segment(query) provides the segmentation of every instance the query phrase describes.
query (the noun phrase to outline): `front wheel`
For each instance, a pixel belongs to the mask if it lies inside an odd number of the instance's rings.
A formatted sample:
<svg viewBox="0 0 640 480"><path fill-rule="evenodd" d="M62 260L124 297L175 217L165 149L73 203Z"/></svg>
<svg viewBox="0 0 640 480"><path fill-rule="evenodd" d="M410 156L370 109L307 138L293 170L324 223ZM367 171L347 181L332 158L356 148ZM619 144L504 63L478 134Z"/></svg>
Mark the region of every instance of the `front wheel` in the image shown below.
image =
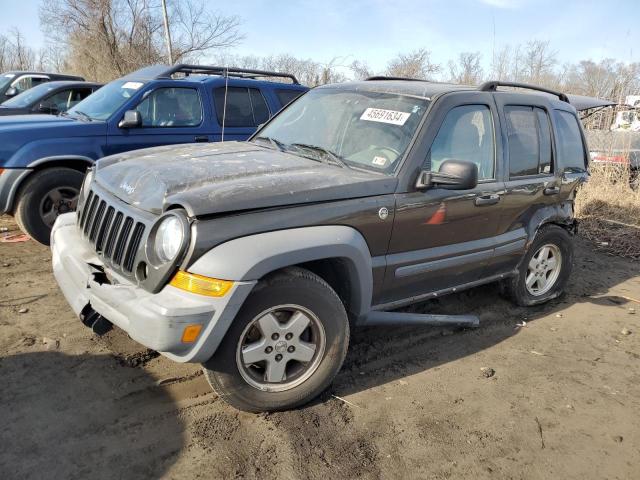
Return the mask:
<svg viewBox="0 0 640 480"><path fill-rule="evenodd" d="M70 212L76 209L78 197L84 175L79 171L62 167L54 167L37 172L31 175L26 181L20 192L17 206L15 212L15 218L21 230L42 244L49 245L51 230L56 219L59 214Z"/></svg>
<svg viewBox="0 0 640 480"><path fill-rule="evenodd" d="M203 365L205 374L212 388L228 403L241 410L256 412L290 409L308 402L327 388L341 367L348 347L349 329L347 314L339 297L325 281L308 270L297 268L288 268L264 280L260 281L241 309L214 356Z"/></svg>
<svg viewBox="0 0 640 480"><path fill-rule="evenodd" d="M518 269L518 275L507 281L506 288L508 294L515 303L522 306L529 306L542 303L557 297L563 293L571 272L573 260L573 240L570 234L562 227L555 225L548 225L541 228Z"/></svg>

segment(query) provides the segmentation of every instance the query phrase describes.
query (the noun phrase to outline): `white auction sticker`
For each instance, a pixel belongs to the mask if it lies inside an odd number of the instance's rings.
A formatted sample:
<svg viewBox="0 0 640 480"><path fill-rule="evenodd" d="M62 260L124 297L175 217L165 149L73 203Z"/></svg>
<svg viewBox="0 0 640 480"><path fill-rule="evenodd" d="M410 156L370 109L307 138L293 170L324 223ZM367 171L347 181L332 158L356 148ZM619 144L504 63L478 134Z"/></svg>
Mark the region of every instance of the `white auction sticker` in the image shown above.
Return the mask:
<svg viewBox="0 0 640 480"><path fill-rule="evenodd" d="M401 126L405 124L406 120L410 117L410 113L381 109L371 108L367 108L359 119L364 120L392 124Z"/></svg>
<svg viewBox="0 0 640 480"><path fill-rule="evenodd" d="M127 83L123 84L121 88L126 89L130 89L137 90L143 86L143 83L139 82L125 82Z"/></svg>
<svg viewBox="0 0 640 480"><path fill-rule="evenodd" d="M374 156L372 162L373 165L380 166L385 166L387 162L387 158L385 157L378 156Z"/></svg>

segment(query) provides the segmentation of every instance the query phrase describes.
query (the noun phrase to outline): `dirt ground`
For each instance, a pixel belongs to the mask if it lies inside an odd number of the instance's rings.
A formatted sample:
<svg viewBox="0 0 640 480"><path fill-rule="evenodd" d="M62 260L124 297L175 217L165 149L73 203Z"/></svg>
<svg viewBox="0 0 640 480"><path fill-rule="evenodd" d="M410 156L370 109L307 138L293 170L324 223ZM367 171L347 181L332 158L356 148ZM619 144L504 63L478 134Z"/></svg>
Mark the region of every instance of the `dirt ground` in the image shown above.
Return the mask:
<svg viewBox="0 0 640 480"><path fill-rule="evenodd" d="M578 239L574 273L567 296L543 307L518 309L500 297L494 284L417 306L413 309L448 313L475 312L482 318L479 330L460 331L420 328L356 329L347 361L330 391L310 406L284 413L255 415L238 412L216 398L196 365L179 365L146 350L118 330L97 339L75 317L52 279L49 249L32 242L0 245L0 478L112 479L125 478L245 478L268 479L386 478L631 479L640 477L640 264L595 252L584 240ZM8 217L1 217L0 227L16 228ZM480 368L491 367L496 373L487 378Z"/></svg>

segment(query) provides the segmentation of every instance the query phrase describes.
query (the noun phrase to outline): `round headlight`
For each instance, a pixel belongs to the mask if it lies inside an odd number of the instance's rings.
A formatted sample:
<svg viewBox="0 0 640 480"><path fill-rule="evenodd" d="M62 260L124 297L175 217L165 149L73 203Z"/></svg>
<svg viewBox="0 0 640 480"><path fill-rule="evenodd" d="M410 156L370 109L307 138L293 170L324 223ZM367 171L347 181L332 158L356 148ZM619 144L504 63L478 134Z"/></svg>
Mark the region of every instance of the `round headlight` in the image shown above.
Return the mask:
<svg viewBox="0 0 640 480"><path fill-rule="evenodd" d="M156 256L163 262L167 262L173 260L179 252L183 244L184 236L183 225L179 218L171 214L162 220L156 231L154 246Z"/></svg>

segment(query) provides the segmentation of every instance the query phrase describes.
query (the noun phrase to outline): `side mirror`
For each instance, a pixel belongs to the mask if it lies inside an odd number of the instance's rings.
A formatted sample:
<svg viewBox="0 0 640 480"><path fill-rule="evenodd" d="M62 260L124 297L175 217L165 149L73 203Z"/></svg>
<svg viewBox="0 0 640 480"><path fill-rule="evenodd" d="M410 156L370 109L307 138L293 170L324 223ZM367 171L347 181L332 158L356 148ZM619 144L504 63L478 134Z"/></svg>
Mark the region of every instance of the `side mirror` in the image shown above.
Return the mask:
<svg viewBox="0 0 640 480"><path fill-rule="evenodd" d="M138 128L142 126L142 117L140 112L135 110L126 111L122 120L118 124L119 128L127 129L132 128Z"/></svg>
<svg viewBox="0 0 640 480"><path fill-rule="evenodd" d="M416 189L423 190L434 187L455 190L467 190L475 188L478 182L478 170L477 165L471 162L451 159L452 160L445 160L441 165L438 172L433 172L425 170L420 172L416 185Z"/></svg>
<svg viewBox="0 0 640 480"><path fill-rule="evenodd" d="M5 96L8 98L16 96L18 94L18 90L14 87L10 87L5 93Z"/></svg>

